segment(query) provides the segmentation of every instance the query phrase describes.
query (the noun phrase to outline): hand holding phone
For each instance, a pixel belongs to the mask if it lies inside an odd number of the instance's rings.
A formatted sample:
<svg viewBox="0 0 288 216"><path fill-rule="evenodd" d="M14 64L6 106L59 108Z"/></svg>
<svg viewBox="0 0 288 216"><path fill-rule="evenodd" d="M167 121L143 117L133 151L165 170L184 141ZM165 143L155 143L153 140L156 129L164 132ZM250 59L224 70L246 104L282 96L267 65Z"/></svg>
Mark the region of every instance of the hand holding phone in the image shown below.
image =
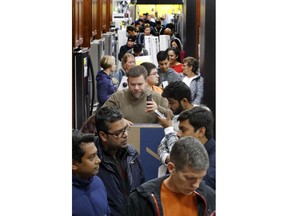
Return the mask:
<svg viewBox="0 0 288 216"><path fill-rule="evenodd" d="M151 93L147 95L147 101L152 101L152 94Z"/></svg>
<svg viewBox="0 0 288 216"><path fill-rule="evenodd" d="M158 117L163 118L167 118L163 115L165 114L163 114L159 111L156 109L154 112L156 113Z"/></svg>

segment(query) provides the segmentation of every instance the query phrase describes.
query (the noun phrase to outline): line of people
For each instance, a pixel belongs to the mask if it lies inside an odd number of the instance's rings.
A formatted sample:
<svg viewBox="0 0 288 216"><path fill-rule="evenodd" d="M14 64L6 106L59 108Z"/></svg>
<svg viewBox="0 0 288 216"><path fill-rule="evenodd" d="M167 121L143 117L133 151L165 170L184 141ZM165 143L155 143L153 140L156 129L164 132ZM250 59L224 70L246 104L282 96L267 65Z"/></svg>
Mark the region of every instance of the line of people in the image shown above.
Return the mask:
<svg viewBox="0 0 288 216"><path fill-rule="evenodd" d="M186 215L183 213L188 211L189 215L215 215L215 141L213 137L213 115L207 106L193 104L190 88L182 81L171 81L161 94L155 92L147 85L147 64L131 67L127 74L128 89L119 91L110 100L110 104L104 104L94 116L94 123L96 130L96 134L85 135L78 131L73 133L72 182L73 193L72 198L72 210L74 215L149 215ZM129 127L137 121L139 115L144 119L147 114L154 122L159 122L164 128L165 136L159 145L157 154L167 171L161 174L154 180L146 181L139 155L132 144L128 144ZM167 117L161 118L154 114L154 109L159 109ZM156 76L156 67L150 67L150 74ZM146 101L147 92L152 93L152 101ZM132 112L133 107L137 107L138 112ZM131 105L130 113L125 111ZM160 106L161 102L165 103L164 107ZM101 193L101 202L98 201Z"/></svg>
<svg viewBox="0 0 288 216"><path fill-rule="evenodd" d="M72 215L99 215L126 216L173 215L215 215L215 191L202 181L209 169L210 164L209 155L203 144L197 138L189 136L183 137L177 140L169 153L170 159L167 165L169 174L147 181L145 179L140 156L132 145L128 144L129 124L125 119L123 115L118 109L111 107L104 107L99 110L95 116L95 123L97 130L97 135L89 134L83 134L78 131L74 131L72 135Z"/></svg>
<svg viewBox="0 0 288 216"><path fill-rule="evenodd" d="M147 86L160 94L171 81L183 81L190 89L192 96L192 104L201 104L204 93L204 80L199 71L198 66L198 61L192 57L184 57L183 64L179 65L183 69L183 73L177 73L174 69L170 67L171 63L171 59L175 59L175 55L173 53L174 48L169 48L168 51L160 51L157 53L158 69L153 63L143 62L142 66L145 66L146 73L140 72L133 74L128 72L135 67L140 68L136 66L135 57L130 53L125 53L122 59L122 68L116 71L115 57L106 55L101 59L100 64L103 69L98 72L96 77L97 85L97 90L98 108L100 108L106 103L111 104L111 100L113 100L120 95L121 90L125 90L129 89L133 92L136 92L134 97L138 98L137 94L144 92ZM133 81L137 82L141 80L142 85L138 84L132 84L132 78L129 87L127 80L129 76L138 77L142 78ZM123 101L131 99L124 94L125 100ZM150 73L151 69L154 69L154 73ZM154 78L151 77L155 74Z"/></svg>
<svg viewBox="0 0 288 216"><path fill-rule="evenodd" d="M99 104L95 114L89 117L80 130L72 132L72 215L89 215L136 216L163 215L167 216L178 215L215 215L215 201L216 179L215 155L216 145L213 134L214 117L210 109L202 104L204 88L204 80L199 71L197 59L190 57L186 57L180 40L174 37L171 41L171 47L164 51L158 51L157 56L158 68L152 62L146 62L136 65L135 56L144 55L142 36L133 26L126 29L129 34L126 46L119 53L118 58L121 62L121 68L116 71L116 57L105 55L100 62L101 69L97 74L97 95ZM146 182L142 165L145 161L140 161L140 156L132 144L128 144L129 129L135 123L159 123L163 128L165 135L159 144L157 153L162 164L159 168L158 177ZM156 109L165 115L159 118L155 113ZM171 34L170 30L163 29L167 34ZM148 94L152 96L151 100L147 101ZM142 52L136 51L141 46Z"/></svg>

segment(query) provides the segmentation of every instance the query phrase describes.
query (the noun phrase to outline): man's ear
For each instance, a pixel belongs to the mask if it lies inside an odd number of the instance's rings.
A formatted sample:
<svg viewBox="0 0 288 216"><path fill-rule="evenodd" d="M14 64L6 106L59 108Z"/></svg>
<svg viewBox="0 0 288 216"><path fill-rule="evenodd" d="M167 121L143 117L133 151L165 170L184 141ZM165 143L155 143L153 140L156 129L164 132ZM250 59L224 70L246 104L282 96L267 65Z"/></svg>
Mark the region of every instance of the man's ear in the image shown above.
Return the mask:
<svg viewBox="0 0 288 216"><path fill-rule="evenodd" d="M99 138L104 142L108 141L107 140L107 134L104 132L103 131L99 131L98 134Z"/></svg>
<svg viewBox="0 0 288 216"><path fill-rule="evenodd" d="M78 164L77 166L78 162L74 160L72 160L72 170L74 171L78 170Z"/></svg>
<svg viewBox="0 0 288 216"><path fill-rule="evenodd" d="M170 174L173 174L175 171L175 167L174 163L170 161L170 163L169 161L167 167Z"/></svg>
<svg viewBox="0 0 288 216"><path fill-rule="evenodd" d="M188 98L183 98L183 100L182 98L180 102L181 104L185 111L187 108L187 104L189 104L188 100L186 99Z"/></svg>
<svg viewBox="0 0 288 216"><path fill-rule="evenodd" d="M204 127L202 127L198 129L199 138L205 137L206 135L206 128Z"/></svg>

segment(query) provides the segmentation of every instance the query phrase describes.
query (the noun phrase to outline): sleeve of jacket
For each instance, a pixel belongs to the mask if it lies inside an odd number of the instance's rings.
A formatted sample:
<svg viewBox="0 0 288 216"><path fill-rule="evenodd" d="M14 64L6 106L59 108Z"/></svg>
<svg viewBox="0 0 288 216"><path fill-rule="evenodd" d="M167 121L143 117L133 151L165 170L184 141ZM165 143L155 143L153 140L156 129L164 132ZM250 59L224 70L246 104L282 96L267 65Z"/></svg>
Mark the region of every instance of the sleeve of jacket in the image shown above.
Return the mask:
<svg viewBox="0 0 288 216"><path fill-rule="evenodd" d="M141 35L141 44L144 49L145 46L145 36L143 32Z"/></svg>
<svg viewBox="0 0 288 216"><path fill-rule="evenodd" d="M196 96L192 103L195 104L199 104L197 105L201 104L202 98L203 98L204 90L204 81L203 77L200 77L198 81L196 83L196 90L197 88Z"/></svg>
<svg viewBox="0 0 288 216"><path fill-rule="evenodd" d="M102 82L98 85L97 86L97 94L99 103L104 104L102 103L106 103L104 102L111 96L107 93L110 86L109 80L106 80Z"/></svg>
<svg viewBox="0 0 288 216"><path fill-rule="evenodd" d="M153 209L151 209L151 205L149 205L148 201L142 197L140 197L137 191L132 191L134 192L131 192L127 201L126 210L125 208L126 213L125 216L150 216L155 215Z"/></svg>
<svg viewBox="0 0 288 216"><path fill-rule="evenodd" d="M157 152L159 156L160 161L165 165L168 165L164 163L166 162L165 161L167 156L170 155L171 150L173 146L178 139L178 138L175 132L173 132L166 135L165 136L161 141L161 142L158 148Z"/></svg>
<svg viewBox="0 0 288 216"><path fill-rule="evenodd" d="M144 56L148 56L148 50L147 49L143 49L143 52Z"/></svg>
<svg viewBox="0 0 288 216"><path fill-rule="evenodd" d="M172 72L168 74L167 80L169 83L175 81L181 81L182 79L179 73L178 73L173 69L172 68L170 69L174 72L172 74Z"/></svg>
<svg viewBox="0 0 288 216"><path fill-rule="evenodd" d="M122 46L121 45L120 50L118 54L118 59L120 62L124 54L123 51L124 51Z"/></svg>
<svg viewBox="0 0 288 216"><path fill-rule="evenodd" d="M127 216L136 216L140 215L140 206L138 206L139 204L138 196L136 191L132 191L134 192L131 192L127 201L126 210L125 208L126 213L124 214Z"/></svg>
<svg viewBox="0 0 288 216"><path fill-rule="evenodd" d="M209 167L207 171L205 178L204 176L204 180L206 184L207 185L211 187L211 188L215 190L216 189L215 185L216 187L215 182L215 170L217 170L213 167Z"/></svg>
<svg viewBox="0 0 288 216"><path fill-rule="evenodd" d="M121 63L121 60L125 53L124 47L122 46L121 45L120 50L118 54L118 59Z"/></svg>
<svg viewBox="0 0 288 216"><path fill-rule="evenodd" d="M158 108L158 109L161 113L166 114L167 114L168 110L169 110L168 105L168 100L160 95L159 93L154 92L151 94L155 95L154 94L158 95L156 96L157 100L154 99L156 97L154 96L153 96L153 100L155 100L156 104L157 102Z"/></svg>
<svg viewBox="0 0 288 216"><path fill-rule="evenodd" d="M165 165L165 161L167 156L169 155L168 150L167 140L164 136L163 139L161 141L159 147L158 145L157 153L159 157L159 159L162 163L163 164Z"/></svg>

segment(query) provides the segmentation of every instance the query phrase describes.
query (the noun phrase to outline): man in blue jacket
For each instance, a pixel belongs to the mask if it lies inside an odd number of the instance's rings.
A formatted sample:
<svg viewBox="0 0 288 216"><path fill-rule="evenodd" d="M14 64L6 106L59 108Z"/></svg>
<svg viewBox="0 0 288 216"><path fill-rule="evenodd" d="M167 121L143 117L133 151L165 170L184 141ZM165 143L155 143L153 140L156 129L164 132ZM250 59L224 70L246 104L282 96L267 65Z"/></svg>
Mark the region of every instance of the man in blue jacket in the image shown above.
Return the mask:
<svg viewBox="0 0 288 216"><path fill-rule="evenodd" d="M74 130L72 137L72 216L105 216L110 215L110 210L108 205L107 194L105 187L102 181L99 177L95 176L99 169L99 165L101 161L97 155L97 149L94 143L94 134L82 134Z"/></svg>
<svg viewBox="0 0 288 216"><path fill-rule="evenodd" d="M95 114L95 123L98 135L95 142L98 149L98 155L101 160L100 168L98 176L101 178L104 183L107 190L109 205L113 216L125 216L125 207L129 193L129 192L137 187L145 181L143 170L140 160L140 156L134 147L128 143L128 137L129 125L127 121L123 118L123 114L117 109L112 107L103 107Z"/></svg>

